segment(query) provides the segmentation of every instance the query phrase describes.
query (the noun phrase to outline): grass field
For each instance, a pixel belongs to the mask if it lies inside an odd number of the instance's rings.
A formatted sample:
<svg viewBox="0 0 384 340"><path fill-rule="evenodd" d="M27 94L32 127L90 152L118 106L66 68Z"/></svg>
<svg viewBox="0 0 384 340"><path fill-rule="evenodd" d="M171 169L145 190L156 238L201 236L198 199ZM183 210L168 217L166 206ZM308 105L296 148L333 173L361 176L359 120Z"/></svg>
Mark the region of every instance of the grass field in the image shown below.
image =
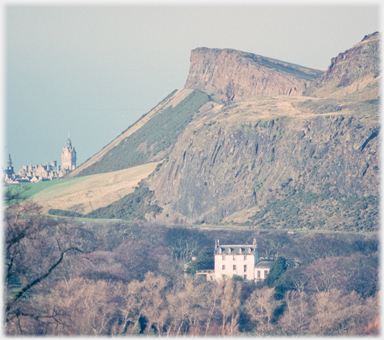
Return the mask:
<svg viewBox="0 0 384 340"><path fill-rule="evenodd" d="M30 199L42 205L44 211L46 212L50 209L59 209L73 211L86 214L94 210L108 205L131 193L140 181L145 178L154 171L158 163L156 162L108 173L102 174L92 175L49 182L44 182L28 185L30 188L26 193Z"/></svg>
<svg viewBox="0 0 384 340"><path fill-rule="evenodd" d="M30 183L22 184L19 186L10 186L11 190L19 190L24 191L25 189L24 195L27 199L45 189L56 186L71 186L85 179L83 178L74 178L72 179L64 179L51 181L47 181L35 183Z"/></svg>

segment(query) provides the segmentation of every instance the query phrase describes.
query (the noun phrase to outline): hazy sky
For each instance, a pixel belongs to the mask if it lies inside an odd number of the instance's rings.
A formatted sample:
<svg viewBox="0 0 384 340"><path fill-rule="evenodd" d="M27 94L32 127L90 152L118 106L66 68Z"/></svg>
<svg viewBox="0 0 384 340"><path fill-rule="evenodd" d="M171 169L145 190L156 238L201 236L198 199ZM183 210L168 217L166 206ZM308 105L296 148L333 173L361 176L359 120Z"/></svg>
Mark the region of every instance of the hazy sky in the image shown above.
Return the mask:
<svg viewBox="0 0 384 340"><path fill-rule="evenodd" d="M201 6L183 5L178 7L170 5L154 5L141 7L137 5L99 6L93 5L79 6L15 5L11 4L4 6L4 84L5 138L2 152L5 160L11 154L16 172L24 164L45 164L55 159L61 165L61 152L69 133L78 155L77 165L81 164L107 144L175 89L182 89L189 73L190 51L197 47L232 48L310 67L328 68L331 58L360 42L364 36L379 30L379 11L377 6L350 5L327 6L281 5L268 6L254 5L239 6L229 5Z"/></svg>

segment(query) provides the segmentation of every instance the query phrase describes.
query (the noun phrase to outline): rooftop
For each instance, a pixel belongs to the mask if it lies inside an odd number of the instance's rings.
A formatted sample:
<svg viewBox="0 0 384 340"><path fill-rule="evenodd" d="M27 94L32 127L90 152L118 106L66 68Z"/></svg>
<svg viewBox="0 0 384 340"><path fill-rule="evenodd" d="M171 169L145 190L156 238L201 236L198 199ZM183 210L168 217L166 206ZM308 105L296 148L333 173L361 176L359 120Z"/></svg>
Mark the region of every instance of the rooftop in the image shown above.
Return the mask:
<svg viewBox="0 0 384 340"><path fill-rule="evenodd" d="M215 254L221 255L232 254L230 255L241 254L254 254L255 252L255 248L251 245L221 245L216 248L215 249Z"/></svg>
<svg viewBox="0 0 384 340"><path fill-rule="evenodd" d="M254 267L270 268L273 262L273 260L269 260L265 259L267 260L262 260L258 262L258 264Z"/></svg>

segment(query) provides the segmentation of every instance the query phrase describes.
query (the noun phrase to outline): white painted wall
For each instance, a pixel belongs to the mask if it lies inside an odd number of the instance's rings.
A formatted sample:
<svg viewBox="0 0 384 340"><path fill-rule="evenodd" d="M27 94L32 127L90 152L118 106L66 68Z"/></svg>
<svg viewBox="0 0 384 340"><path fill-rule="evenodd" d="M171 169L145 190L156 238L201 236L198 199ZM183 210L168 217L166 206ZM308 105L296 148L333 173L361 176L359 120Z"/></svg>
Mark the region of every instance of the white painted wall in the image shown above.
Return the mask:
<svg viewBox="0 0 384 340"><path fill-rule="evenodd" d="M255 272L255 279L258 280L264 280L267 276L270 270L270 268L256 267L254 268Z"/></svg>
<svg viewBox="0 0 384 340"><path fill-rule="evenodd" d="M231 278L234 275L238 275L244 277L245 274L248 280L253 280L255 276L255 255L244 253L240 255L227 255L215 254L215 280L221 280L224 274L227 278ZM244 271L244 265L246 265L246 271ZM236 266L236 269L233 267ZM225 266L225 268L222 267Z"/></svg>

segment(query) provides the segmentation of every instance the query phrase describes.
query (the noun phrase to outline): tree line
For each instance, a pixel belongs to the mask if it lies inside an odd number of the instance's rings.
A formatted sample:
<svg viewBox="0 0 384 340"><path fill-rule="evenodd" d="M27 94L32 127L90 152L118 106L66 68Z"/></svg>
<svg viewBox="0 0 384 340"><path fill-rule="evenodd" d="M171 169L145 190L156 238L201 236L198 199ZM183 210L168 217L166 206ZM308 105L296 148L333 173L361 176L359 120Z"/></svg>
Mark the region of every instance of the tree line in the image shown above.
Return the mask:
<svg viewBox="0 0 384 340"><path fill-rule="evenodd" d="M5 333L9 335L132 335L136 334L166 336L193 335L205 336L222 335L332 335L345 334L352 335L377 334L379 284L378 279L378 240L376 235L348 235L265 233L254 230L230 231L200 231L194 228L147 225L135 223L100 223L78 222L67 219L53 219L42 215L40 207L27 201L10 205L5 209L4 266L5 301L4 316ZM203 281L184 271L184 264L199 254L196 264L211 266L214 239L220 238L220 243L248 243L257 237L260 256L275 259L267 280L259 285L234 277L217 283Z"/></svg>

